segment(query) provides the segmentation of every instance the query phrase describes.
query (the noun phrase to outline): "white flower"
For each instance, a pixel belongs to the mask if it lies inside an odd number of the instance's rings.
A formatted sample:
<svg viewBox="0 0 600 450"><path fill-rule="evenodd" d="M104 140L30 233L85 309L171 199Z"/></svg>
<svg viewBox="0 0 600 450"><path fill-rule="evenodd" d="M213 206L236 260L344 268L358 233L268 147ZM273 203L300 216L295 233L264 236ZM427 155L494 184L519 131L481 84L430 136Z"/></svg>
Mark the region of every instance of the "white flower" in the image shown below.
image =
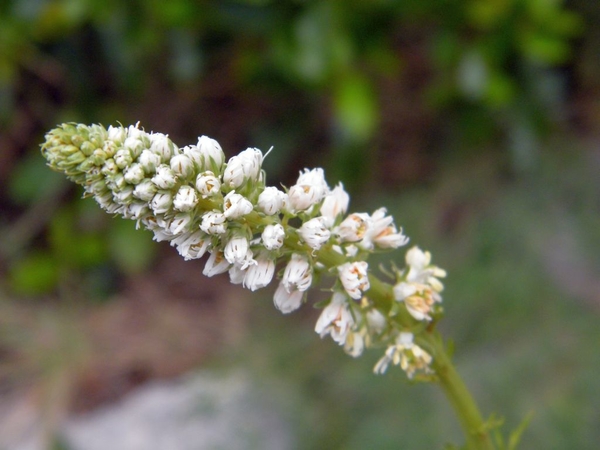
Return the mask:
<svg viewBox="0 0 600 450"><path fill-rule="evenodd" d="M246 274L246 270L241 268L241 266L234 265L229 268L229 272L230 282L237 285L242 283Z"/></svg>
<svg viewBox="0 0 600 450"><path fill-rule="evenodd" d="M299 228L298 232L301 237L309 246L315 250L318 250L323 244L329 240L331 233L325 223L325 218L321 217L317 217L306 222Z"/></svg>
<svg viewBox="0 0 600 450"><path fill-rule="evenodd" d="M136 186L134 190L133 195L141 200L148 202L152 200L157 190L156 186L152 182L150 179L144 179L138 184Z"/></svg>
<svg viewBox="0 0 600 450"><path fill-rule="evenodd" d="M243 236L238 235L231 238L227 243L224 250L224 254L225 258L229 263L234 264L241 264L245 259L249 249L249 243L247 238Z"/></svg>
<svg viewBox="0 0 600 450"><path fill-rule="evenodd" d="M340 237L340 242L357 242L362 240L368 227L369 215L364 213L353 213L343 220L336 230L336 234Z"/></svg>
<svg viewBox="0 0 600 450"><path fill-rule="evenodd" d="M275 260L264 253L261 253L256 259L256 264L250 265L245 273L243 281L243 286L253 291L254 291L268 285L271 281L273 277L275 269Z"/></svg>
<svg viewBox="0 0 600 450"><path fill-rule="evenodd" d="M398 301L404 302L409 313L417 320L421 321L425 320L429 321L432 320L431 313L436 300L435 300L432 289L427 285L410 282L400 282L393 287L394 298Z"/></svg>
<svg viewBox="0 0 600 450"><path fill-rule="evenodd" d="M361 355L364 349L364 339L362 333L355 331L353 331L347 334L346 341L344 347L346 353L355 358Z"/></svg>
<svg viewBox="0 0 600 450"><path fill-rule="evenodd" d="M111 125L107 128L108 139L118 144L122 144L126 138L127 136L127 132L125 128L121 126L115 127Z"/></svg>
<svg viewBox="0 0 600 450"><path fill-rule="evenodd" d="M171 158L176 149L174 144L170 140L167 136L161 133L150 133L149 138L151 143L150 146L150 150L154 153L160 156L162 162L168 162Z"/></svg>
<svg viewBox="0 0 600 450"><path fill-rule="evenodd" d="M145 175L144 170L141 164L137 163L132 163L124 172L124 178L128 183L138 185L143 179L144 181Z"/></svg>
<svg viewBox="0 0 600 450"><path fill-rule="evenodd" d="M285 269L284 274L282 279L282 283L289 293L293 290L305 291L309 288L312 282L312 272L310 264L307 258L299 254L292 254L291 258Z"/></svg>
<svg viewBox="0 0 600 450"><path fill-rule="evenodd" d="M221 173L222 167L224 162L225 156L221 147L217 141L206 136L201 136L198 140L197 147L201 155L202 164L201 168L205 170L209 170L215 173Z"/></svg>
<svg viewBox="0 0 600 450"><path fill-rule="evenodd" d="M121 149L117 151L117 152L114 156L114 160L116 165L121 169L125 169L127 167L132 163L133 159L132 155L130 151L126 149Z"/></svg>
<svg viewBox="0 0 600 450"><path fill-rule="evenodd" d="M196 187L204 199L219 193L221 185L219 180L212 171L205 171L197 176L196 183Z"/></svg>
<svg viewBox="0 0 600 450"><path fill-rule="evenodd" d="M330 333L333 340L339 344L344 345L346 341L347 335L354 325L354 320L350 311L347 297L344 293L335 291L329 304L323 309L315 327L315 331L322 337Z"/></svg>
<svg viewBox="0 0 600 450"><path fill-rule="evenodd" d="M267 250L275 250L280 248L283 244L285 236L285 232L284 228L281 224L277 223L275 224L271 224L266 226L261 235L262 240L263 244Z"/></svg>
<svg viewBox="0 0 600 450"><path fill-rule="evenodd" d="M274 295L274 303L276 307L280 311L285 314L292 312L300 307L304 295L303 291L295 290L288 290L282 281L280 283Z"/></svg>
<svg viewBox="0 0 600 450"><path fill-rule="evenodd" d="M305 169L304 173L300 171L300 175L295 185L291 187L288 193L288 207L293 211L303 211L322 200L329 190L324 177L323 169L317 168L311 170Z"/></svg>
<svg viewBox="0 0 600 450"><path fill-rule="evenodd" d="M430 366L432 359L431 355L414 343L414 335L409 332L401 332L396 339L395 344L388 347L383 357L379 360L374 369L374 373L382 374L386 371L390 363L398 365L406 372L409 379L413 379L415 372L421 372L425 374L430 374L433 372Z"/></svg>
<svg viewBox="0 0 600 450"><path fill-rule="evenodd" d="M188 227L192 222L192 218L190 214L186 213L177 213L168 223L168 230L173 236L177 235L181 233L188 228Z"/></svg>
<svg viewBox="0 0 600 450"><path fill-rule="evenodd" d="M156 168L156 175L152 178L152 182L160 189L170 189L176 184L177 180L175 174L170 167L164 164L162 164Z"/></svg>
<svg viewBox="0 0 600 450"><path fill-rule="evenodd" d="M286 194L275 187L266 187L260 194L258 198L257 205L258 209L268 215L273 215L278 213L284 206L287 198Z"/></svg>
<svg viewBox="0 0 600 450"><path fill-rule="evenodd" d="M135 202L127 205L127 206L122 213L125 218L137 220L141 218L148 213L149 213L149 209L147 203L139 203Z"/></svg>
<svg viewBox="0 0 600 450"><path fill-rule="evenodd" d="M195 207L198 201L198 197L195 189L189 186L185 185L180 187L173 201L174 208L180 211L185 212L189 211Z"/></svg>
<svg viewBox="0 0 600 450"><path fill-rule="evenodd" d="M180 255L184 257L184 260L197 259L202 257L208 249L210 242L202 231L194 231L196 232L185 233L171 241L171 245L175 245Z"/></svg>
<svg viewBox="0 0 600 450"><path fill-rule="evenodd" d="M380 208L371 215L368 221L366 232L359 246L370 251L376 245L382 248L396 248L406 244L409 240L402 233L398 233L391 216L386 216L387 212L385 208Z"/></svg>
<svg viewBox="0 0 600 450"><path fill-rule="evenodd" d="M202 217L202 221L200 227L201 230L208 234L223 234L227 229L227 225L226 218L223 213L213 211L205 213Z"/></svg>
<svg viewBox="0 0 600 450"><path fill-rule="evenodd" d="M172 203L173 202L171 193L168 191L158 191L154 196L151 201L150 206L154 213L155 214L163 214L167 212L171 209Z"/></svg>
<svg viewBox="0 0 600 450"><path fill-rule="evenodd" d="M375 309L370 309L366 314L366 319L369 329L373 330L377 334L381 333L384 329L386 325L386 318L379 310Z"/></svg>
<svg viewBox="0 0 600 450"><path fill-rule="evenodd" d="M233 189L238 188L250 180L254 181L258 180L262 163L263 156L259 149L249 148L237 155L232 157L228 162L223 175L223 181L226 186Z"/></svg>
<svg viewBox="0 0 600 450"><path fill-rule="evenodd" d="M195 171L193 161L189 157L184 154L177 154L171 158L170 163L170 167L173 172L178 178L185 179L189 179Z"/></svg>
<svg viewBox="0 0 600 450"><path fill-rule="evenodd" d="M235 191L231 191L224 197L223 206L224 210L223 212L226 218L230 219L234 219L239 218L251 212L253 208L253 206L251 202L240 194L235 193Z"/></svg>
<svg viewBox="0 0 600 450"><path fill-rule="evenodd" d="M132 157L137 158L145 148L145 145L143 140L144 136L134 137L130 136L125 139L123 143L123 148L130 153Z"/></svg>
<svg viewBox="0 0 600 450"><path fill-rule="evenodd" d="M226 272L230 266L229 262L226 260L223 254L220 250L215 249L210 252L211 254L206 263L203 273L204 275L209 277Z"/></svg>
<svg viewBox="0 0 600 450"><path fill-rule="evenodd" d="M326 195L321 206L320 211L321 215L326 219L325 223L329 228L333 226L337 217L346 213L350 198L348 194L344 189L341 183Z"/></svg>
<svg viewBox="0 0 600 450"><path fill-rule="evenodd" d="M139 162L143 168L146 174L150 174L155 173L156 169L161 163L161 156L149 149L144 149L141 153L138 159Z"/></svg>
<svg viewBox="0 0 600 450"><path fill-rule="evenodd" d="M121 205L127 204L131 202L133 198L133 187L131 186L127 186L123 188L122 188L113 194L113 198L115 202L119 203Z"/></svg>
<svg viewBox="0 0 600 450"><path fill-rule="evenodd" d="M370 287L368 276L368 263L364 261L357 261L350 263L346 263L338 267L339 277L345 289L353 299L360 299L363 292L367 291Z"/></svg>

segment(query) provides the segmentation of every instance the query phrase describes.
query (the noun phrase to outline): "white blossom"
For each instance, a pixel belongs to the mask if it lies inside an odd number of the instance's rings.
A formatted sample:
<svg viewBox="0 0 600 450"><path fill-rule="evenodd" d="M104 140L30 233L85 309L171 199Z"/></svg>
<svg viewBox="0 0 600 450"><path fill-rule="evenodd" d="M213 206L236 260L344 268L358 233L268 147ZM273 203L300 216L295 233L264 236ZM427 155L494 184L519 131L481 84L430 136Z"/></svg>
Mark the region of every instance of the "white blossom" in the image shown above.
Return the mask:
<svg viewBox="0 0 600 450"><path fill-rule="evenodd" d="M182 212L186 212L192 210L196 205L198 201L198 196L196 190L189 186L185 185L180 187L173 201L173 207L178 210Z"/></svg>
<svg viewBox="0 0 600 450"><path fill-rule="evenodd" d="M357 242L363 239L368 226L369 215L364 213L353 213L343 220L336 230L336 233L339 237L341 242Z"/></svg>
<svg viewBox="0 0 600 450"><path fill-rule="evenodd" d="M246 271L243 281L243 286L253 291L254 291L268 285L271 281L273 277L275 269L275 260L263 252L258 255L256 259L256 264L250 265Z"/></svg>
<svg viewBox="0 0 600 450"><path fill-rule="evenodd" d="M267 250L275 250L280 248L283 244L285 236L285 231L283 226L278 223L274 223L266 226L261 235L262 242L264 246Z"/></svg>
<svg viewBox="0 0 600 450"><path fill-rule="evenodd" d="M363 335L359 332L355 331L350 331L346 337L346 341L344 345L344 349L346 353L355 358L359 357L362 353L364 349L364 339Z"/></svg>
<svg viewBox="0 0 600 450"><path fill-rule="evenodd" d="M388 346L384 355L377 363L374 369L374 373L382 374L386 371L390 363L398 365L406 372L408 376L411 380L416 372L421 372L425 374L433 373L430 365L433 359L430 354L414 343L414 335L409 332L400 332L393 345Z"/></svg>
<svg viewBox="0 0 600 450"><path fill-rule="evenodd" d="M409 241L402 233L398 233L391 216L386 216L386 208L380 208L369 217L367 227L360 245L363 249L371 250L375 245L382 248L396 248L405 244Z"/></svg>
<svg viewBox="0 0 600 450"><path fill-rule="evenodd" d="M202 231L198 230L199 231L189 232L181 235L171 241L171 245L176 246L178 253L186 260L201 258L208 249L210 242Z"/></svg>
<svg viewBox="0 0 600 450"><path fill-rule="evenodd" d="M326 220L322 217L317 217L306 222L299 228L298 232L304 242L306 242L312 249L316 250L320 249L323 244L329 240L331 233L325 223Z"/></svg>
<svg viewBox="0 0 600 450"><path fill-rule="evenodd" d="M229 263L234 264L241 264L245 259L249 249L249 243L247 238L241 235L237 235L232 237L227 243L224 250L224 254L225 258Z"/></svg>
<svg viewBox="0 0 600 450"><path fill-rule="evenodd" d="M141 153L138 159L139 162L143 168L146 174L150 174L155 173L157 168L161 163L161 156L149 149L144 149Z"/></svg>
<svg viewBox="0 0 600 450"><path fill-rule="evenodd" d="M203 273L204 275L210 277L223 273L229 270L230 264L225 258L222 251L215 249L210 252L210 256L207 261Z"/></svg>
<svg viewBox="0 0 600 450"><path fill-rule="evenodd" d="M304 295L303 291L295 290L288 290L282 281L280 283L274 295L274 303L276 307L280 311L285 314L292 312L300 307Z"/></svg>
<svg viewBox="0 0 600 450"><path fill-rule="evenodd" d="M312 272L310 264L307 258L299 254L292 254L291 258L285 269L282 281L288 292L295 290L304 291L308 289L312 282Z"/></svg>
<svg viewBox="0 0 600 450"><path fill-rule="evenodd" d="M173 201L171 193L168 191L158 191L154 196L150 204L151 208L155 214L163 214L169 211L171 208Z"/></svg>
<svg viewBox="0 0 600 450"><path fill-rule="evenodd" d="M361 299L363 292L367 291L370 287L368 276L368 263L364 261L358 261L350 263L346 263L338 267L339 277L347 293L354 299Z"/></svg>
<svg viewBox="0 0 600 450"><path fill-rule="evenodd" d="M155 195L157 191L157 188L151 180L146 178L137 184L133 192L133 195L141 200L148 202L152 200Z"/></svg>
<svg viewBox="0 0 600 450"><path fill-rule="evenodd" d="M237 265L233 265L228 270L230 281L233 284L242 284L243 281L246 274L246 269L242 269L242 267Z"/></svg>
<svg viewBox="0 0 600 450"><path fill-rule="evenodd" d="M206 233L214 235L219 235L225 233L227 229L227 224L225 214L215 211L205 213L202 217L202 221L200 225L200 229Z"/></svg>
<svg viewBox="0 0 600 450"><path fill-rule="evenodd" d="M160 189L169 189L176 185L177 180L175 174L170 167L164 164L162 164L156 168L156 175L152 177L152 182Z"/></svg>
<svg viewBox="0 0 600 450"><path fill-rule="evenodd" d="M219 178L211 171L205 171L197 175L196 182L196 187L203 198L211 197L212 196L217 195L220 191L221 186Z"/></svg>
<svg viewBox="0 0 600 450"><path fill-rule="evenodd" d="M223 212L226 218L231 219L236 219L241 217L251 212L253 208L253 206L251 202L240 194L235 193L235 191L231 191L224 197L223 202Z"/></svg>
<svg viewBox="0 0 600 450"><path fill-rule="evenodd" d="M143 180L145 179L145 175L143 167L140 163L132 163L124 172L124 178L128 183L137 185Z"/></svg>
<svg viewBox="0 0 600 450"><path fill-rule="evenodd" d="M335 291L329 304L323 309L315 327L315 331L322 337L330 333L333 340L339 344L344 345L346 341L347 335L354 325L354 320L350 311L347 296L342 292Z"/></svg>
<svg viewBox="0 0 600 450"><path fill-rule="evenodd" d="M187 213L177 213L168 223L168 230L171 234L175 236L181 233L188 228L188 227L192 222L192 216Z"/></svg>
<svg viewBox="0 0 600 450"><path fill-rule="evenodd" d="M124 169L130 165L133 161L133 159L132 155L130 151L124 148L119 150L118 150L113 159L114 159L115 163L120 169Z"/></svg>
<svg viewBox="0 0 600 450"><path fill-rule="evenodd" d="M198 140L197 147L201 155L202 164L201 168L205 170L209 170L215 173L221 173L222 167L224 162L225 156L221 147L217 141L206 136L201 136Z"/></svg>
<svg viewBox="0 0 600 450"><path fill-rule="evenodd" d="M167 136L161 133L152 133L149 135L150 143L150 150L154 153L160 156L162 162L168 162L171 158L175 151L175 146L170 140Z"/></svg>
<svg viewBox="0 0 600 450"><path fill-rule="evenodd" d="M324 177L323 169L317 168L311 170L305 169L300 175L295 185L291 187L288 193L288 206L293 212L306 210L323 199L329 190Z"/></svg>
<svg viewBox="0 0 600 450"><path fill-rule="evenodd" d="M127 136L127 132L125 128L121 126L115 127L111 125L107 128L108 139L118 144L122 144L126 138Z"/></svg>
<svg viewBox="0 0 600 450"><path fill-rule="evenodd" d="M275 187L266 187L260 194L258 198L257 205L258 209L268 215L273 215L279 213L284 206L287 200L287 194L286 194Z"/></svg>
<svg viewBox="0 0 600 450"><path fill-rule="evenodd" d="M226 186L230 188L235 189L250 181L257 181L259 176L263 158L263 156L259 149L249 148L237 155L232 157L228 162L223 175L223 181Z"/></svg>
<svg viewBox="0 0 600 450"><path fill-rule="evenodd" d="M187 155L183 154L177 154L170 159L170 167L173 172L175 176L181 179L189 179L194 172L194 163Z"/></svg>
<svg viewBox="0 0 600 450"><path fill-rule="evenodd" d="M326 195L321 206L320 211L321 215L325 218L325 222L328 227L332 227L339 216L346 213L349 203L350 198L348 194L344 189L341 183Z"/></svg>

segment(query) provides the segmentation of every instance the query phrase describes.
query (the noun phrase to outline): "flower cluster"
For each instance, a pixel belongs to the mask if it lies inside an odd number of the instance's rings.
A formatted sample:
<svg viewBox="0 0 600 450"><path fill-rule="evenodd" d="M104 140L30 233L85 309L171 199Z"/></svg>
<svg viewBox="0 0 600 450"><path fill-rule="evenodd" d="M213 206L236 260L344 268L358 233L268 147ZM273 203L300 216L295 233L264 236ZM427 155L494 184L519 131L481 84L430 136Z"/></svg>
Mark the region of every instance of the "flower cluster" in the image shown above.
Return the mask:
<svg viewBox="0 0 600 450"><path fill-rule="evenodd" d="M395 284L387 297L371 287L373 283L381 283L370 272L367 260L372 252L402 247L408 240L384 208L368 213L347 214L350 197L341 184L330 189L320 168L302 171L294 185L287 190L267 185L262 165L265 156L259 149L249 148L226 160L224 152L215 140L202 135L196 144L179 148L164 134L146 132L137 126L105 128L99 125L63 124L47 134L41 151L51 167L66 174L69 179L83 186L87 196L92 196L105 211L138 221L138 225L153 231L155 241L167 241L187 260L208 256L202 273L208 277L227 272L231 281L253 291L268 286L276 275L279 281L274 296L274 304L282 313L289 313L299 308L306 299L306 293L320 274L334 276L331 296L318 319L315 329L322 337L328 335L352 356L359 356L365 348L376 344L387 346L385 355L375 368L376 373L383 373L390 362L401 366L411 378L416 372L428 374L432 356L413 342L413 330L430 321L441 311L439 307L444 271L430 264L431 255L415 247L406 254L407 269L396 271ZM409 314L399 314L401 307ZM283 269L276 274L278 264Z"/></svg>

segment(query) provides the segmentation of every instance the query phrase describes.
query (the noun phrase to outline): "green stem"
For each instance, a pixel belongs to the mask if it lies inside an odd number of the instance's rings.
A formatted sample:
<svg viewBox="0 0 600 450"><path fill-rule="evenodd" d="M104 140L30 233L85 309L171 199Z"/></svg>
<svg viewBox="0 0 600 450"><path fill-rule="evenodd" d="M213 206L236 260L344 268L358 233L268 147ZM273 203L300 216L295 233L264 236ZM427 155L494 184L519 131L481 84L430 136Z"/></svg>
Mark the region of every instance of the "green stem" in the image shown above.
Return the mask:
<svg viewBox="0 0 600 450"><path fill-rule="evenodd" d="M473 397L452 363L450 358L446 351L443 340L435 329L433 324L430 327L414 336L418 344L433 355L432 367L439 380L439 384L450 402L457 416L466 439L468 450L495 450L487 428ZM392 286L371 275L369 278L371 286L367 295L377 303L389 305L393 300L393 293ZM415 322L404 307L398 314L398 321L404 326L408 327Z"/></svg>
<svg viewBox="0 0 600 450"><path fill-rule="evenodd" d="M426 331L422 339L430 345L433 355L432 366L439 380L439 384L449 400L457 415L467 443L467 450L491 450L495 449L481 414L473 397L451 361L444 347L444 343L438 332Z"/></svg>

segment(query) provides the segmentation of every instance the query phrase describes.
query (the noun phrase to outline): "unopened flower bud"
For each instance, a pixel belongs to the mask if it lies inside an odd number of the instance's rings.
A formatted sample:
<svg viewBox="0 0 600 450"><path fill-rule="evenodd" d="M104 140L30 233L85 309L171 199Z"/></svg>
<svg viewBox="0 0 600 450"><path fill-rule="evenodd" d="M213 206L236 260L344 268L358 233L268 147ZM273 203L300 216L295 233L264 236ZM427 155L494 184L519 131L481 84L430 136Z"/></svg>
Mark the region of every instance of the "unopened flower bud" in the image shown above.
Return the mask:
<svg viewBox="0 0 600 450"><path fill-rule="evenodd" d="M313 250L318 250L330 237L331 233L325 224L325 219L322 217L318 217L305 222L298 231L303 241L307 243Z"/></svg>
<svg viewBox="0 0 600 450"><path fill-rule="evenodd" d="M157 168L161 163L161 156L158 154L148 149L144 149L141 153L138 159L139 162L143 168L146 174L150 175L155 173Z"/></svg>
<svg viewBox="0 0 600 450"><path fill-rule="evenodd" d="M223 181L226 186L232 189L238 188L249 181L256 181L258 178L262 164L263 156L259 149L249 148L237 155L232 157L228 162L223 175Z"/></svg>
<svg viewBox="0 0 600 450"><path fill-rule="evenodd" d="M197 176L196 181L196 187L203 198L211 197L219 193L221 185L219 180L212 171L205 171Z"/></svg>
<svg viewBox="0 0 600 450"><path fill-rule="evenodd" d="M205 253L209 247L210 241L203 232L198 230L198 231L186 233L178 237L171 241L171 245L175 245L180 255L184 257L185 260L196 259L201 258Z"/></svg>
<svg viewBox="0 0 600 450"><path fill-rule="evenodd" d="M176 185L177 179L175 174L169 166L163 164L158 166L156 171L156 175L152 178L152 182L160 189L169 189Z"/></svg>
<svg viewBox="0 0 600 450"><path fill-rule="evenodd" d="M266 226L261 235L261 237L263 244L267 250L275 250L280 248L283 244L285 236L285 232L284 228L281 224L277 223L275 224L271 224Z"/></svg>
<svg viewBox="0 0 600 450"><path fill-rule="evenodd" d="M363 239L367 229L369 217L368 214L362 213L354 213L349 215L346 219L344 219L336 230L336 234L340 237L340 242L357 242Z"/></svg>
<svg viewBox="0 0 600 450"><path fill-rule="evenodd" d="M268 215L273 215L279 213L286 201L287 195L275 187L266 187L261 193L258 198L257 205L258 209Z"/></svg>
<svg viewBox="0 0 600 450"><path fill-rule="evenodd" d="M150 179L146 178L136 185L134 190L133 195L141 200L148 202L152 200L157 191L157 189Z"/></svg>
<svg viewBox="0 0 600 450"><path fill-rule="evenodd" d="M274 304L278 310L285 314L290 313L299 308L302 302L303 296L304 295L303 291L295 290L294 289L290 290L287 289L283 282L280 282L276 291L274 295Z"/></svg>
<svg viewBox="0 0 600 450"><path fill-rule="evenodd" d="M221 147L217 141L206 136L201 136L198 140L197 147L201 155L202 160L201 169L211 171L220 174L222 169L225 158L225 156Z"/></svg>
<svg viewBox="0 0 600 450"><path fill-rule="evenodd" d="M186 212L192 210L196 205L198 201L198 197L195 189L189 186L185 185L180 187L173 201L174 208L182 212Z"/></svg>
<svg viewBox="0 0 600 450"><path fill-rule="evenodd" d="M329 227L333 226L338 217L346 213L349 203L349 195L344 189L341 183L326 195L320 209L321 214L325 219L325 224Z"/></svg>
<svg viewBox="0 0 600 450"><path fill-rule="evenodd" d="M141 164L137 163L132 163L124 172L124 177L127 182L131 184L135 184L136 185L142 181L145 177L144 169L142 168Z"/></svg>
<svg viewBox="0 0 600 450"><path fill-rule="evenodd" d="M322 200L329 190L324 177L323 169L318 168L311 170L305 169L305 171L301 172L296 184L289 189L288 196L288 207L293 211L302 211L307 209L318 202Z"/></svg>
<svg viewBox="0 0 600 450"><path fill-rule="evenodd" d="M181 179L189 179L194 172L194 165L191 159L187 156L183 154L177 154L171 158L170 163L171 169L176 176Z"/></svg>
<svg viewBox="0 0 600 450"><path fill-rule="evenodd" d="M229 219L234 219L239 218L251 212L253 208L253 206L251 202L240 194L235 193L235 191L232 191L224 197L223 205L223 209L225 217Z"/></svg>
<svg viewBox="0 0 600 450"><path fill-rule="evenodd" d="M167 136L161 133L153 133L149 135L150 143L150 150L161 157L161 161L164 163L168 162L176 151L176 147Z"/></svg>
<svg viewBox="0 0 600 450"><path fill-rule="evenodd" d="M201 230L208 234L217 235L225 233L227 229L227 224L225 215L222 213L213 211L204 214L202 218L202 222L200 226Z"/></svg>
<svg viewBox="0 0 600 450"><path fill-rule="evenodd" d="M192 223L192 218L190 214L186 213L178 213L169 221L168 226L168 230L171 234L175 236L187 230L188 226Z"/></svg>
<svg viewBox="0 0 600 450"><path fill-rule="evenodd" d="M150 204L151 208L155 214L163 214L167 212L171 209L172 203L173 201L171 193L168 191L158 191L154 196Z"/></svg>

